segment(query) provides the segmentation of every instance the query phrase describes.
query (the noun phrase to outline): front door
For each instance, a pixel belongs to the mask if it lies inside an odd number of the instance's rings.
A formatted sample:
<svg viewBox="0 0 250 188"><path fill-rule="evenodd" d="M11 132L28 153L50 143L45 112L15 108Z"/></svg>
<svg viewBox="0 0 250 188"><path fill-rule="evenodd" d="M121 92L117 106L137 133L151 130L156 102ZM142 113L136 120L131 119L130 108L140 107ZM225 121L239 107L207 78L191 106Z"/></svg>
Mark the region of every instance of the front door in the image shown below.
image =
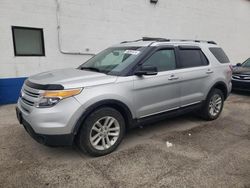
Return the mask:
<svg viewBox="0 0 250 188"><path fill-rule="evenodd" d="M134 76L134 102L136 113L137 118L141 118L172 110L179 108L180 104L180 97L179 76L176 72L176 67L177 67L175 55L175 49L160 49L151 55L141 66L154 66L158 69L158 74L149 76L145 75L146 76Z"/></svg>

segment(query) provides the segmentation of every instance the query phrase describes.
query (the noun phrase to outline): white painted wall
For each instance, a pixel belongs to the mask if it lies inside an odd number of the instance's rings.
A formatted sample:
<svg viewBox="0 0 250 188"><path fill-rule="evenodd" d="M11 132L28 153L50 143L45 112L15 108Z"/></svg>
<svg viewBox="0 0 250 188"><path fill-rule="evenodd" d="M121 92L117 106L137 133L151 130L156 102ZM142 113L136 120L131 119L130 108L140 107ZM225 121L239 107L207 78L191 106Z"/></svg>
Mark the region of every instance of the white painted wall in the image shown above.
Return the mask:
<svg viewBox="0 0 250 188"><path fill-rule="evenodd" d="M90 53L95 53L115 43L125 40L131 40L147 36L212 40L216 41L226 52L233 63L241 62L250 56L250 1L246 0L160 0L156 5L150 4L150 0L60 0L60 8L61 36L62 48L64 51L79 52L85 52L88 48ZM17 77L28 76L40 72L57 68L72 67L76 67L90 57L81 55L66 55L59 52L58 46L56 12L56 0L0 0L0 78ZM11 26L22 26L43 28L45 41L45 57L15 57L14 55Z"/></svg>

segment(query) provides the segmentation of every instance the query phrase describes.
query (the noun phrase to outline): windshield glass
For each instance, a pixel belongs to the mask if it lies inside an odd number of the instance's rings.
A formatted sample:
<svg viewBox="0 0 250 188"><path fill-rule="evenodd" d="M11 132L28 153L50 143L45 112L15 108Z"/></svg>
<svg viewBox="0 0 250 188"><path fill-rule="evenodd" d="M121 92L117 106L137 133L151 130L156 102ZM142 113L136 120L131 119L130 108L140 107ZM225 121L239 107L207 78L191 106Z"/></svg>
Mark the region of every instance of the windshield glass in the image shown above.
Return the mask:
<svg viewBox="0 0 250 188"><path fill-rule="evenodd" d="M92 71L104 73L114 75L118 75L131 64L132 64L145 48L146 47L115 47L113 48L109 48L101 52L80 66L79 69Z"/></svg>
<svg viewBox="0 0 250 188"><path fill-rule="evenodd" d="M242 67L246 67L250 68L250 57L249 59L245 61L242 65Z"/></svg>

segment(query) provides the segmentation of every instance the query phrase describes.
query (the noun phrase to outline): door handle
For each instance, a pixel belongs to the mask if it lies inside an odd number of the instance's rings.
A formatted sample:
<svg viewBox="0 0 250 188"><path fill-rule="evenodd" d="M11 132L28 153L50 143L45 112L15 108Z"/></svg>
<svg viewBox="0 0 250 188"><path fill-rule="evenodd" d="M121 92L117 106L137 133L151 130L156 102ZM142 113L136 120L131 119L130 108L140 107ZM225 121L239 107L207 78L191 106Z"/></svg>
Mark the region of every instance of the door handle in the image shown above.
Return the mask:
<svg viewBox="0 0 250 188"><path fill-rule="evenodd" d="M170 80L176 80L180 78L174 75L172 75L167 79Z"/></svg>
<svg viewBox="0 0 250 188"><path fill-rule="evenodd" d="M214 72L213 70L209 69L205 72L208 74L210 74Z"/></svg>

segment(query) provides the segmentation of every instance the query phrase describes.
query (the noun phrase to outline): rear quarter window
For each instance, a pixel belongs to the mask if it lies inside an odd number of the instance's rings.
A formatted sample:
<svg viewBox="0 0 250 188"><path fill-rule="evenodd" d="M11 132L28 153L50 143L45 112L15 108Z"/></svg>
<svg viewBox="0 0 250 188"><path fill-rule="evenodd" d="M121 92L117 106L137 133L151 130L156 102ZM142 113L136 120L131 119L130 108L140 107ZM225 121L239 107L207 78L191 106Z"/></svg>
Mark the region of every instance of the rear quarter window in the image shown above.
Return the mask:
<svg viewBox="0 0 250 188"><path fill-rule="evenodd" d="M230 62L229 59L225 53L222 48L214 47L212 47L208 49L211 51L211 52L220 63L228 63Z"/></svg>

